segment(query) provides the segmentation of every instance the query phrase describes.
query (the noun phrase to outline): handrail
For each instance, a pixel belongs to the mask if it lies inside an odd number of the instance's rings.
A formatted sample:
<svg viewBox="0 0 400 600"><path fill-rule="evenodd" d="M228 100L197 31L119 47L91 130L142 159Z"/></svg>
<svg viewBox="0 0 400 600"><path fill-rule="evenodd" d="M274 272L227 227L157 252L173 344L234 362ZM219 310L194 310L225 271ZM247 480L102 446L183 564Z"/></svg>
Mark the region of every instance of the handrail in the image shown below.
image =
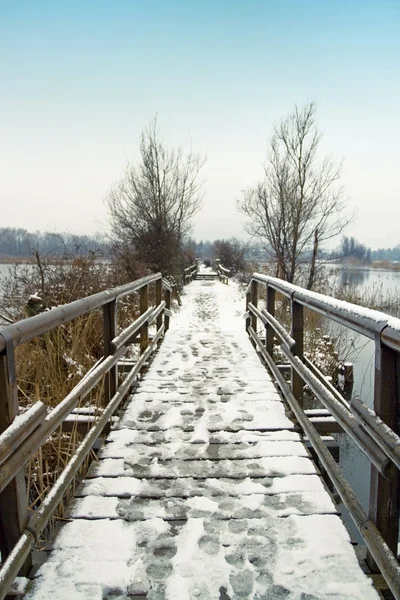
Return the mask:
<svg viewBox="0 0 400 600"><path fill-rule="evenodd" d="M367 562L373 572L381 571L396 599L400 600L400 566L396 560L399 525L400 461L400 438L399 434L400 392L398 385L400 378L400 320L378 311L362 307L313 292L273 277L254 273L246 292L246 328L252 341L273 374L285 398L312 445L365 541L368 549ZM374 412L358 399L353 399L350 405L309 359L304 356L304 308L317 312L375 341L375 373ZM365 512L345 478L325 447L320 436L303 409L303 388L305 384L367 456L372 464L369 514ZM276 291L289 299L291 310L290 333L275 316ZM273 360L273 350L276 343L290 365L290 384L285 379ZM260 283L266 289L266 309L257 308ZM257 319L265 326L265 342L257 335Z"/></svg>
<svg viewBox="0 0 400 600"><path fill-rule="evenodd" d="M228 276L231 272L231 270L223 267L220 263L218 263L218 267L222 272L227 274Z"/></svg>
<svg viewBox="0 0 400 600"><path fill-rule="evenodd" d="M380 334L384 328L388 326L388 321L397 320L400 327L400 319L394 319L385 313L353 304L342 300L338 300L328 296L299 287L276 278L256 273L252 276L252 281L265 284L295 301L300 304L315 311L372 339L375 339L376 333ZM398 348L400 351L400 342Z"/></svg>
<svg viewBox="0 0 400 600"><path fill-rule="evenodd" d="M0 600L4 598L13 580L29 555L33 544L45 526L99 435L125 396L134 380L144 367L169 327L172 286L157 273L127 284L73 302L0 329L0 396L2 405L0 415L0 493L7 489L9 510L2 507L0 518L4 534L0 543L4 563L0 573ZM18 411L17 383L14 354L15 347L103 306L104 357L97 362L59 404L49 412L44 403L38 402L17 419ZM28 519L27 494L21 482L24 478L23 469L27 461L62 424L83 398L105 377L109 378L105 387L106 405L75 452L48 495L43 498L40 507L35 511L24 529ZM140 294L140 314L127 328L117 333L117 299L135 292ZM117 368L118 362L137 335L140 335L140 357L118 387ZM155 285L156 306L148 307L148 289L151 284ZM148 327L154 322L157 330L150 341L148 334Z"/></svg>
<svg viewBox="0 0 400 600"><path fill-rule="evenodd" d="M15 419L8 429L3 432L0 436L0 465L2 465L9 457L44 420L46 416L47 410L46 406L40 401L38 401L17 419Z"/></svg>
<svg viewBox="0 0 400 600"><path fill-rule="evenodd" d="M183 276L183 281L185 285L187 284L194 279L196 275L198 270L198 266L197 263L195 263L184 269Z"/></svg>
<svg viewBox="0 0 400 600"><path fill-rule="evenodd" d="M352 398L350 407L353 414L365 428L366 430L371 432L372 435L375 435L377 442L385 453L400 470L400 437L391 430L376 414L373 410L369 408L357 397Z"/></svg>
<svg viewBox="0 0 400 600"><path fill-rule="evenodd" d="M153 275L147 276L133 282L80 299L28 318L11 325L5 327L0 330L0 353L6 348L6 344L12 341L15 346L19 345L47 332L57 326L73 320L122 297L139 290L144 286L153 283L161 278L161 274L158 273Z"/></svg>
<svg viewBox="0 0 400 600"><path fill-rule="evenodd" d="M218 273L219 278L222 283L228 284L228 279L232 271L226 268L221 265L219 260L216 260L217 273Z"/></svg>

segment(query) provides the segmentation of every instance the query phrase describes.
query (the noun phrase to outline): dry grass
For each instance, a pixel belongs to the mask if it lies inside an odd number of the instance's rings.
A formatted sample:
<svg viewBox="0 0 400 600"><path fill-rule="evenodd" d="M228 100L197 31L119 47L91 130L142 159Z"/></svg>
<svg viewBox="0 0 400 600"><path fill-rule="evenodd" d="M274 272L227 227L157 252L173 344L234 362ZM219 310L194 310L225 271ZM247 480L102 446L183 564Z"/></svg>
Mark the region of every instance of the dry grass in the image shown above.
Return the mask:
<svg viewBox="0 0 400 600"><path fill-rule="evenodd" d="M366 307L386 313L391 316L400 318L400 292L397 288L391 289L384 288L383 284L373 285L363 291L359 285L353 284L351 285L339 285L334 288L332 295L337 298L360 306Z"/></svg>
<svg viewBox="0 0 400 600"><path fill-rule="evenodd" d="M57 406L103 354L103 321L102 308L63 325L16 348L17 381L20 406L24 409L40 400L51 408ZM47 308L67 303L79 298L125 282L115 280L115 274L107 267L96 262L92 257L62 263L42 266L43 279L38 266L15 266L5 283L6 291L1 310L6 311L18 319ZM83 437L75 425L70 433L60 430L55 431L29 462L26 468L26 477L28 504L31 511L35 511L52 487L76 450ZM120 300L118 304L118 326L121 331L139 315L139 295L135 293ZM105 406L104 378L77 407L89 406L97 410ZM46 545L55 522L64 518L65 508L74 492L72 487L61 502L56 513L39 542L40 546ZM81 467L78 478L83 478L94 455L93 451ZM34 293L42 299L30 304L29 297ZM154 302L155 290L150 289L149 302Z"/></svg>

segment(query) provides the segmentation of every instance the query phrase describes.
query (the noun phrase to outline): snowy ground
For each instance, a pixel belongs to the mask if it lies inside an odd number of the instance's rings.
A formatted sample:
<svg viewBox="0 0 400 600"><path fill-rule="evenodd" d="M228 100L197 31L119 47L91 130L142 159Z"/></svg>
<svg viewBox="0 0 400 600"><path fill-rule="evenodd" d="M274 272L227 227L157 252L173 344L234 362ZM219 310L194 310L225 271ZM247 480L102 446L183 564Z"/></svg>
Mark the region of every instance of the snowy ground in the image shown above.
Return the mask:
<svg viewBox="0 0 400 600"><path fill-rule="evenodd" d="M82 486L70 508L71 521L63 527L48 561L40 570L28 599L119 600L229 600L238 599L334 600L349 599L376 600L378 596L360 569L346 531L327 492L285 412L285 407L244 332L244 303L234 285L226 286L219 282L197 281L187 286L182 309L171 323L171 327L147 374Z"/></svg>

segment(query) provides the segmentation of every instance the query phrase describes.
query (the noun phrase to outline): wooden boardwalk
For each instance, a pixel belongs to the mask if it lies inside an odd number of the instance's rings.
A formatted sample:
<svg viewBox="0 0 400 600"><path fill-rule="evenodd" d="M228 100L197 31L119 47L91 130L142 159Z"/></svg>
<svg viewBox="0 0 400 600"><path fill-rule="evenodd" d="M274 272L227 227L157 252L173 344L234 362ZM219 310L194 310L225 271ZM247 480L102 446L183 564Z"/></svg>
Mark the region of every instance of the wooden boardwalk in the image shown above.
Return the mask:
<svg viewBox="0 0 400 600"><path fill-rule="evenodd" d="M268 374L260 362L244 330L243 305L235 290L218 282L196 281L187 286L181 313L173 322L162 346L120 420L80 488L70 508L70 521L61 529L47 563L42 566L27 597L32 599L115 600L146 598L150 600L217 600L250 599L267 600L378 599L368 578L361 571L347 533L325 487Z"/></svg>

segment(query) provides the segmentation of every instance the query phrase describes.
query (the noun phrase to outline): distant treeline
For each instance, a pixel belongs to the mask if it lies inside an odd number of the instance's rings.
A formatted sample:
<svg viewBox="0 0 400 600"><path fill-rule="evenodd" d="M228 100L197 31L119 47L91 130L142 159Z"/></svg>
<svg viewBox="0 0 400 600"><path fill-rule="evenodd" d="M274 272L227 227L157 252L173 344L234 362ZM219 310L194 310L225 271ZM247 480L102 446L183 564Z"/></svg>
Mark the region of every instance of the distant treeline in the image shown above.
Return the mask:
<svg viewBox="0 0 400 600"><path fill-rule="evenodd" d="M30 257L33 253L38 252L42 255L54 254L55 256L60 255L64 255L69 250L75 253L79 251L82 255L86 255L90 252L103 253L107 250L107 243L99 236L92 237L85 235L78 235L69 233L29 232L23 228L2 227L0 230L0 256L19 257Z"/></svg>
<svg viewBox="0 0 400 600"><path fill-rule="evenodd" d="M344 262L354 259L364 264L370 264L376 261L386 261L393 262L400 261L400 244L397 245L391 248L381 248L373 250L365 245L359 242L356 238L352 237L343 236L340 245L339 249L331 254L331 258L336 258Z"/></svg>
<svg viewBox="0 0 400 600"><path fill-rule="evenodd" d="M400 262L400 244L390 248L381 248L373 250L360 242L354 237L343 236L337 249L330 251L320 249L318 256L319 260L338 261L342 262L353 261L367 265L373 262L378 261ZM198 242L190 238L187 245L195 256L203 259L217 257L227 260L225 256L220 256L222 249L229 248L229 254L237 253L240 247L240 252L244 259L256 261L264 261L270 258L271 252L259 243L245 243L232 237L230 240L202 241ZM309 252L302 253L302 260L307 261L311 257Z"/></svg>
<svg viewBox="0 0 400 600"><path fill-rule="evenodd" d="M93 236L72 234L67 232L58 233L40 232L30 232L22 228L2 227L0 231L0 256L6 257L27 258L37 252L41 255L64 256L69 253L86 255L92 252L102 255L107 254L109 250L109 244L101 235ZM185 248L191 251L193 255L203 259L219 256L226 247L237 256L239 255L247 260L266 260L269 256L268 250L259 243L245 243L235 237L228 240L202 241L198 242L190 237L186 242ZM343 236L339 248L332 252L320 250L319 259L344 260L353 258L365 264L375 261L400 261L400 244L390 248L381 248L373 250L361 243L356 238Z"/></svg>
<svg viewBox="0 0 400 600"><path fill-rule="evenodd" d="M382 248L375 250L371 250L371 257L373 261L381 261L385 260L392 261L400 261L400 244L394 247L390 248L385 248L387 249Z"/></svg>

